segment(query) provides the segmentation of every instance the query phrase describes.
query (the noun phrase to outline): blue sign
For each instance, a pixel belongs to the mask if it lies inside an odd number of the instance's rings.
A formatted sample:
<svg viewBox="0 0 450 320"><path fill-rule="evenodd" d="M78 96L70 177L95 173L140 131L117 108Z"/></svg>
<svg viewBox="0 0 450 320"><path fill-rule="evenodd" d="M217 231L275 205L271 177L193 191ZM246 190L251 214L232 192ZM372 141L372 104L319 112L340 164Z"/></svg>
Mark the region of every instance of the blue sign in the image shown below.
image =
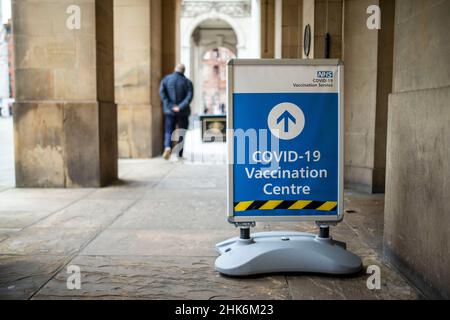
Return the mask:
<svg viewBox="0 0 450 320"><path fill-rule="evenodd" d="M341 183L340 100L336 72L317 68L312 77L305 80L300 85L309 84L304 91L294 84L289 92L269 92L271 87L263 84L264 90L259 90L258 85L242 90L235 90L232 94L232 127L234 134L232 145L233 150L231 204L233 217L242 221L251 217L250 222L260 217L278 217L321 220L335 221L340 219ZM332 87L320 86L324 80Z"/></svg>

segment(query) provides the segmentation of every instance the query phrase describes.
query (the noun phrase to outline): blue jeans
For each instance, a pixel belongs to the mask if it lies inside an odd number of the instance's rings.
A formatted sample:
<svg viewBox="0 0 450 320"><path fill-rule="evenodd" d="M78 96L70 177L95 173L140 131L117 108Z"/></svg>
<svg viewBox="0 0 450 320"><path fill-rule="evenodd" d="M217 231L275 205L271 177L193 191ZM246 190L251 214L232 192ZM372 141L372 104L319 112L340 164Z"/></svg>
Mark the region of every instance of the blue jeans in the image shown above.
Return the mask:
<svg viewBox="0 0 450 320"><path fill-rule="evenodd" d="M183 157L183 149L185 132L188 128L189 121L188 116L180 115L165 115L165 122L164 145L165 148L172 148L172 135L176 128L180 129L184 129L179 135L178 145L179 143L181 147L178 156Z"/></svg>

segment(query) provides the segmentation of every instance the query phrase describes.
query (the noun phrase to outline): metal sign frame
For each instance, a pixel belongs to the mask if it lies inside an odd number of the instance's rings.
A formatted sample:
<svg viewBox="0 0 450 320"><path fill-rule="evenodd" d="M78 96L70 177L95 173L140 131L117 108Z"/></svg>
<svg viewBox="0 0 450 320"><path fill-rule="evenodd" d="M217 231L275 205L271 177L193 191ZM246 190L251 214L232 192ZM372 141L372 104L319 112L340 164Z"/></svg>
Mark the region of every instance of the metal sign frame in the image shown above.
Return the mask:
<svg viewBox="0 0 450 320"><path fill-rule="evenodd" d="M334 224L343 220L344 214L343 206L344 198L344 94L343 90L344 76L343 63L337 59L231 59L227 66L227 95L228 99L227 116L227 133L228 155L227 159L228 171L227 179L228 199L227 203L228 221L233 224L247 224L257 222L277 221L281 222L286 221L311 221ZM336 66L339 74L335 77L338 81L338 178L338 198L337 215L323 216L234 216L234 180L234 121L233 117L234 111L234 102L233 95L235 91L234 83L235 77L234 69L240 66L290 66L294 67L303 66L310 66L325 67Z"/></svg>

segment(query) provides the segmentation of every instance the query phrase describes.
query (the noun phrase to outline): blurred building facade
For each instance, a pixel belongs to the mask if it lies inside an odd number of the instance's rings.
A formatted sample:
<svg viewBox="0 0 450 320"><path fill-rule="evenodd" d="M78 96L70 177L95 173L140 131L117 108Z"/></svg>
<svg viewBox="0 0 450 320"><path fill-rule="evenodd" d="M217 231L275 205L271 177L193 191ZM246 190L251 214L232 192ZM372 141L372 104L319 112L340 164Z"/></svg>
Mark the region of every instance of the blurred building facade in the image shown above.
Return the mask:
<svg viewBox="0 0 450 320"><path fill-rule="evenodd" d="M14 49L14 45L12 29L12 24L11 19L9 19L7 24L5 24L6 33L8 49L8 56L9 84L10 98L14 98Z"/></svg>
<svg viewBox="0 0 450 320"><path fill-rule="evenodd" d="M10 79L9 56L10 58L9 51L9 45L8 41L9 37L9 32L10 30L7 25L3 25L3 20L2 9L0 5L0 100L8 99L11 97L10 84Z"/></svg>
<svg viewBox="0 0 450 320"><path fill-rule="evenodd" d="M204 108L203 113L206 114L225 114L227 106L227 98L226 94L227 82L226 73L227 63L230 59L235 58L235 54L228 49L223 47L219 47L209 51L204 54L201 68L202 84L201 88L202 92L202 103Z"/></svg>

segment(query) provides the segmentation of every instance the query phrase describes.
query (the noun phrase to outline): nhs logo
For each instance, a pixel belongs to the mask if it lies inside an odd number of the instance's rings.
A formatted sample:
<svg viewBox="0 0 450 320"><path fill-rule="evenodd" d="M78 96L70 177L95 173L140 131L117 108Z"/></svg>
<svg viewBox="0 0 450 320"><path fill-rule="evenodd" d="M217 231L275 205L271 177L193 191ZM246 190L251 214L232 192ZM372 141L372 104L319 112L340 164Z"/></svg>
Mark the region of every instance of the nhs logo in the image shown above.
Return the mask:
<svg viewBox="0 0 450 320"><path fill-rule="evenodd" d="M334 75L333 71L317 71L317 78L333 78Z"/></svg>

